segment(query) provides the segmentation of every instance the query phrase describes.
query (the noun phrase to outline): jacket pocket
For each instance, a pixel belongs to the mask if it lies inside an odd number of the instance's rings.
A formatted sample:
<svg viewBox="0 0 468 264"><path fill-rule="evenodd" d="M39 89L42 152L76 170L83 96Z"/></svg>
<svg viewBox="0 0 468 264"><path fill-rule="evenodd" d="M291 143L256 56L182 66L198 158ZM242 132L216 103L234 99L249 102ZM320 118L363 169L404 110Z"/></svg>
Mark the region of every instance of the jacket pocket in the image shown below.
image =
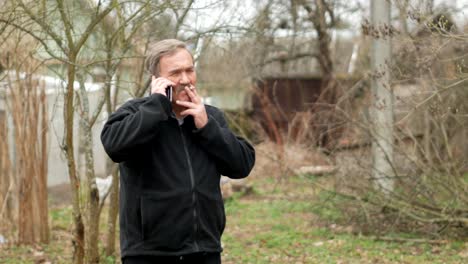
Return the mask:
<svg viewBox="0 0 468 264"><path fill-rule="evenodd" d="M213 194L200 191L199 196L200 221L202 234L211 247L215 246L218 247L220 246L220 238L224 230L226 221L225 215L224 206L221 195L214 193Z"/></svg>
<svg viewBox="0 0 468 264"><path fill-rule="evenodd" d="M154 250L163 250L168 251L180 249L187 244L191 237L191 228L193 225L193 221L191 201L191 197L190 193L182 193L156 193L144 194L141 199L142 232L145 245Z"/></svg>

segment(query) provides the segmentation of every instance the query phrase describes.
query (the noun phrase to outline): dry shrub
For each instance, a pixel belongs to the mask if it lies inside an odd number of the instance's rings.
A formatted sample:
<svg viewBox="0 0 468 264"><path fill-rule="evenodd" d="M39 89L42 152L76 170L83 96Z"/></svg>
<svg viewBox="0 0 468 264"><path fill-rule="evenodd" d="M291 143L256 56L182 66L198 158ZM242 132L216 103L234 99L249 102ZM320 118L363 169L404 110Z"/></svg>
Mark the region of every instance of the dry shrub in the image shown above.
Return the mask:
<svg viewBox="0 0 468 264"><path fill-rule="evenodd" d="M282 146L269 141L265 141L255 146L256 152L256 163L251 175L251 177L259 178L266 177L280 180L294 174L294 171L303 166L320 165L330 165L331 163L328 157L319 151L311 149L303 145L297 144L287 144Z"/></svg>
<svg viewBox="0 0 468 264"><path fill-rule="evenodd" d="M14 214L12 213L15 207L13 196L13 191L15 188L15 179L12 172L12 162L9 153L10 148L8 140L0 140L0 222L3 223L0 227L0 234L5 234L10 228L13 224L14 220ZM8 139L9 135L7 127L7 120L6 116L4 112L0 111L0 139Z"/></svg>
<svg viewBox="0 0 468 264"><path fill-rule="evenodd" d="M18 243L29 243L42 242L47 243L49 239L47 193L48 149L47 144L48 132L47 105L44 84L37 78L38 70L42 66L41 62L36 60L29 51L38 43L20 34L12 34L12 38L2 44L5 51L5 56L0 57L0 61L7 70L0 81L4 83L1 88L7 108L7 118L12 120L12 127L3 128L2 134L6 135L11 134L11 138L7 137L2 149L11 149L1 156L10 155L9 160L15 162L10 164L10 168L0 173L0 189L4 189L3 184L8 184L7 191L8 199L4 200L13 206L6 207L8 210L2 211L9 219L13 219L13 225L8 235L12 235L17 230ZM9 161L4 156L2 160Z"/></svg>
<svg viewBox="0 0 468 264"><path fill-rule="evenodd" d="M391 177L394 183L394 189L388 193L381 192L376 186L376 179L372 178L372 158L370 144L372 140L371 136L363 137L355 148L335 153L336 161L339 168L335 181L335 191L343 197L349 198L336 204L349 219L362 230L380 234L390 231L401 231L420 232L433 237L444 235L468 238L468 185L467 160L468 110L466 102L468 97L466 64L464 60L468 33L427 30L422 22L419 31L410 36L399 35L394 38L395 47L394 62L391 69L393 78L392 86L395 93L395 135L393 159ZM371 128L367 122L366 106L362 104L356 112L364 113L360 120L349 118L349 126L360 135L371 135Z"/></svg>

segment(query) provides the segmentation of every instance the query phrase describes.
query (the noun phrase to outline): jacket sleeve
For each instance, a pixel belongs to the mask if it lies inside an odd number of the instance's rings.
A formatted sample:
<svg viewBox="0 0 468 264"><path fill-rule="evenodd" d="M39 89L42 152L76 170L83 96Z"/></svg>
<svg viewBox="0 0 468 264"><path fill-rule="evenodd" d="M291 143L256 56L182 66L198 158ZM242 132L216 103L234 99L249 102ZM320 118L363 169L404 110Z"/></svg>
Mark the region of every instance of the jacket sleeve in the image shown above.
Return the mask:
<svg viewBox="0 0 468 264"><path fill-rule="evenodd" d="M160 122L167 120L170 112L170 103L164 95L157 94L153 94L145 101L139 104L134 102L130 102L125 104L110 116L108 120L105 124L101 133L101 140L106 152L114 162L121 162L129 159L139 146L143 145L153 138L157 133Z"/></svg>
<svg viewBox="0 0 468 264"><path fill-rule="evenodd" d="M194 133L198 135L201 146L216 159L217 165L220 173L231 178L235 178L237 179L247 177L254 166L255 160L255 151L251 144L241 137L236 136L229 128L222 112L218 110L208 114L208 123L202 128L194 131Z"/></svg>

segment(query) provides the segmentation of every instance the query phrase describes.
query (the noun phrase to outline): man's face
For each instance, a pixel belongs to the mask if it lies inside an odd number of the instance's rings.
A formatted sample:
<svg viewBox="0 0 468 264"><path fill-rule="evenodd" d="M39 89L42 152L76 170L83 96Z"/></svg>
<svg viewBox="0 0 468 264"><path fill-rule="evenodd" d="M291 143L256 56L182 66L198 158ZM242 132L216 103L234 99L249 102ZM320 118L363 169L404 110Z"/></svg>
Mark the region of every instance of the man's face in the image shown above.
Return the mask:
<svg viewBox="0 0 468 264"><path fill-rule="evenodd" d="M175 85L173 88L173 103L175 100L186 101L191 101L188 95L184 89L187 86L195 86L196 82L196 75L191 54L185 49L181 49L176 50L173 54L163 56L160 60L160 76L166 78L175 83Z"/></svg>

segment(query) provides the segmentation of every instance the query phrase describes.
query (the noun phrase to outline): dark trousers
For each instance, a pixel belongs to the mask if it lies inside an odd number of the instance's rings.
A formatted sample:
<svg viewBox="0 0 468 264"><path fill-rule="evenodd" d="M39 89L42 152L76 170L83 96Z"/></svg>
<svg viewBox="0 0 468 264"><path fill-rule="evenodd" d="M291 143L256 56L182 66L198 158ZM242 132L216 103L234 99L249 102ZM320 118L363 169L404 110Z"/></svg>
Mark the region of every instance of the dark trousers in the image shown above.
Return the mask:
<svg viewBox="0 0 468 264"><path fill-rule="evenodd" d="M177 264L175 263L181 264L185 263L186 264L221 264L221 253L195 253L187 255L179 256L136 256L126 257L122 259L122 264Z"/></svg>

